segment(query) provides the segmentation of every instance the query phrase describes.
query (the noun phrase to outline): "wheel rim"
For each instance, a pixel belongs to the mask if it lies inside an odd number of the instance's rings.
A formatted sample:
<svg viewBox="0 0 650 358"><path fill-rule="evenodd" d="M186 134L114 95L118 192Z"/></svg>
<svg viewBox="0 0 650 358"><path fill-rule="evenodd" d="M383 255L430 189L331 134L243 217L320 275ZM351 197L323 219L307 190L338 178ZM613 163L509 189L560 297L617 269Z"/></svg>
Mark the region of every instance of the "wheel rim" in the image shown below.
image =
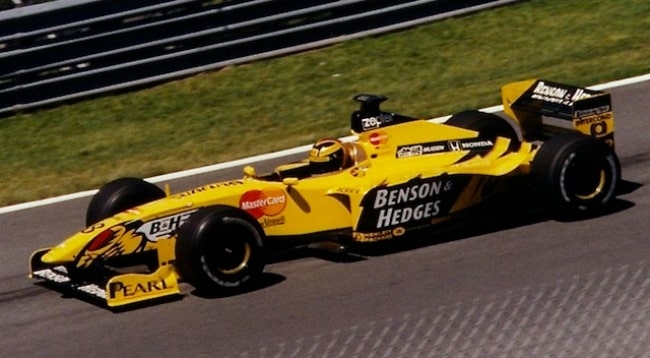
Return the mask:
<svg viewBox="0 0 650 358"><path fill-rule="evenodd" d="M251 246L246 242L237 242L234 240L226 240L230 242L223 245L219 245L211 255L215 264L210 265L221 274L232 275L240 272L247 267L251 254Z"/></svg>
<svg viewBox="0 0 650 358"><path fill-rule="evenodd" d="M592 200L604 192L607 182L607 173L602 163L596 159L590 158L580 158L574 153L568 159L564 169L563 177L566 178L565 183L565 192L583 201Z"/></svg>
<svg viewBox="0 0 650 358"><path fill-rule="evenodd" d="M210 233L211 240L206 240L204 251L204 256L202 259L209 270L218 275L234 275L242 272L248 267L252 254L252 247L250 242L251 232L247 227L237 222L234 222L211 228Z"/></svg>
<svg viewBox="0 0 650 358"><path fill-rule="evenodd" d="M596 197L601 193L602 193L605 186L606 178L606 174L604 170L601 170L599 174L597 182L595 186L593 186L593 190L587 190L587 193L584 195L577 192L575 193L576 197L582 200L590 200Z"/></svg>

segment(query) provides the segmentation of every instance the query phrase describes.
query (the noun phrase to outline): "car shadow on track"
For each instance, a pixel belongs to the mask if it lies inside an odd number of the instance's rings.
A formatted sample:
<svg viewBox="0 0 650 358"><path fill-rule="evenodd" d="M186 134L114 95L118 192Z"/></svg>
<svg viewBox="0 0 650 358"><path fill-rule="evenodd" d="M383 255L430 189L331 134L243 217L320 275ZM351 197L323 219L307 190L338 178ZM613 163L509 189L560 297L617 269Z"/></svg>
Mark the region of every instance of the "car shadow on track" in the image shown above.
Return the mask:
<svg viewBox="0 0 650 358"><path fill-rule="evenodd" d="M264 272L259 279L250 285L237 292L235 295L242 295L251 292L265 289L265 288L276 285L286 280L286 277L281 275L269 272ZM192 289L189 293L194 296L207 299L215 299L229 297L234 295L231 293L207 292L203 292L196 289Z"/></svg>

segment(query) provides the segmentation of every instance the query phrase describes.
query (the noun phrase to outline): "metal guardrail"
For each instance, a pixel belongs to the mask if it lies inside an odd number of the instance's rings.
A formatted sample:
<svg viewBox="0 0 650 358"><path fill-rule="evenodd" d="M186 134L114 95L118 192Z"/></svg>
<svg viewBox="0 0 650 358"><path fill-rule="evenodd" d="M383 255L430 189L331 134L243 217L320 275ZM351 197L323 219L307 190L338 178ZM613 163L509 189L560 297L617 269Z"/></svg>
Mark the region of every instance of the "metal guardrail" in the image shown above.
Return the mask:
<svg viewBox="0 0 650 358"><path fill-rule="evenodd" d="M519 0L338 0L211 0L141 0L119 1L84 0L59 0L0 12L0 117L20 111L80 98L162 82L229 65L300 51L350 39L399 29L438 19L511 3Z"/></svg>

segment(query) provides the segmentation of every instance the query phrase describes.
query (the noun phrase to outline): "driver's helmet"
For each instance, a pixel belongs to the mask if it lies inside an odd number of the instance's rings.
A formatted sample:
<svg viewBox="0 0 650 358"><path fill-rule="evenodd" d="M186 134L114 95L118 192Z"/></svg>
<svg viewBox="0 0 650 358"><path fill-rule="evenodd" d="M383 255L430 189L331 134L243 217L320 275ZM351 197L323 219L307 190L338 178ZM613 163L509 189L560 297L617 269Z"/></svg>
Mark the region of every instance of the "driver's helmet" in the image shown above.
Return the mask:
<svg viewBox="0 0 650 358"><path fill-rule="evenodd" d="M309 154L309 159L311 171L314 174L320 174L337 171L346 168L349 164L349 160L347 156L346 150L343 144L340 140L332 138L325 138L317 141L312 148Z"/></svg>

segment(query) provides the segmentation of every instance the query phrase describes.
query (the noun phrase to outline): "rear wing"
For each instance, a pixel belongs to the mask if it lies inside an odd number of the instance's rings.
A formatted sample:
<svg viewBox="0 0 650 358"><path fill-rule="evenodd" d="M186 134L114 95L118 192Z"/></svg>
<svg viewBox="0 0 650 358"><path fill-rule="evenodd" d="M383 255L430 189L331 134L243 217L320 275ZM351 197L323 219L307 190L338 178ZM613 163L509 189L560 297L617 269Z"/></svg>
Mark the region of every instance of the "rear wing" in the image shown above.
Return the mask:
<svg viewBox="0 0 650 358"><path fill-rule="evenodd" d="M563 131L577 131L605 141L610 146L614 147L614 119L610 93L537 79L532 79L508 84L502 87L501 94L505 113L519 123L524 137L529 140L539 139Z"/></svg>

